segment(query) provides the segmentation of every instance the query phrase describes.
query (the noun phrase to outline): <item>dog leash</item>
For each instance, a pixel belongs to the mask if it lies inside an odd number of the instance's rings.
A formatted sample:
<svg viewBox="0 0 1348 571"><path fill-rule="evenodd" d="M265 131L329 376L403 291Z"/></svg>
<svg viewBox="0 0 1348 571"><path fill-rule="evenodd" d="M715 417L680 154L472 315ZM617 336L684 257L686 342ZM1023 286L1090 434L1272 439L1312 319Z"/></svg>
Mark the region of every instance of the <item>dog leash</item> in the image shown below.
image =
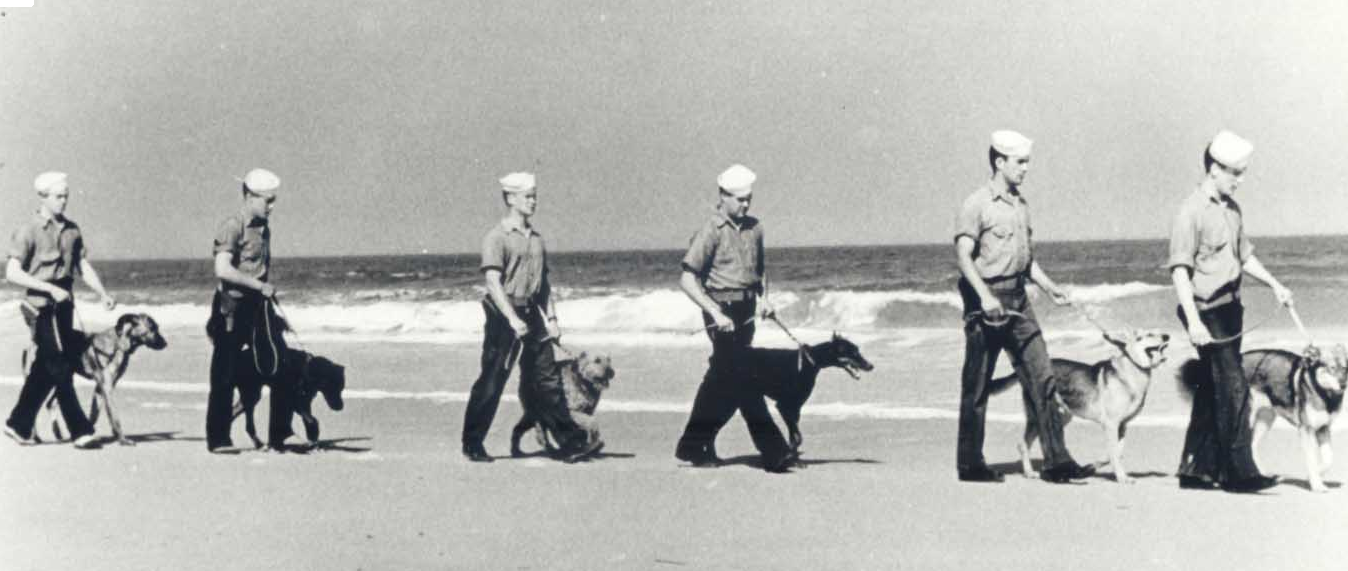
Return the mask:
<svg viewBox="0 0 1348 571"><path fill-rule="evenodd" d="M1294 307L1289 304L1286 307L1289 314L1302 335L1307 339L1308 346L1314 346L1314 341L1308 332Z"/></svg>
<svg viewBox="0 0 1348 571"><path fill-rule="evenodd" d="M802 370L806 361L813 367L818 367L810 353L807 345L801 342L780 320L774 312L767 315L767 318L773 322L794 342L798 345L798 370Z"/></svg>
<svg viewBox="0 0 1348 571"><path fill-rule="evenodd" d="M1226 344L1236 340L1257 329L1270 321L1278 315L1276 313L1266 316L1254 325L1245 329L1234 335L1228 337L1217 339L1213 339L1209 344L1216 345Z"/></svg>

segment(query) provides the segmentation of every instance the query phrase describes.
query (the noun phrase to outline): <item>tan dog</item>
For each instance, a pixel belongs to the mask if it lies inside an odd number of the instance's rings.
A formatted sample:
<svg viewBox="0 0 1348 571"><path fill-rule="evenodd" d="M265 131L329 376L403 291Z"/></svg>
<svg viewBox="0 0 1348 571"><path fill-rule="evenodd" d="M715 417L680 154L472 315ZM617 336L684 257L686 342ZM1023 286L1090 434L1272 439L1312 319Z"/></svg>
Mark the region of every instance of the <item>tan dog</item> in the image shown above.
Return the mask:
<svg viewBox="0 0 1348 571"><path fill-rule="evenodd" d="M565 456L563 460L573 462L598 451L602 444L594 414L602 392L608 388L614 375L610 357L606 355L590 355L584 352L557 362L564 389L567 408L571 419L587 433L588 446L582 447L587 452ZM521 384L519 392L520 403L525 413L512 431L511 453L515 458L526 455L520 447L520 439L531 429L537 428L538 443L549 453L554 453L558 450L549 439L548 417L560 411L543 411L543 400L532 387Z"/></svg>
<svg viewBox="0 0 1348 571"><path fill-rule="evenodd" d="M1312 491L1321 493L1329 491L1322 478L1332 463L1332 425L1341 409L1348 382L1348 350L1339 345L1334 348L1332 362L1324 360L1319 348L1312 346L1306 348L1301 355L1281 350L1255 350L1242 353L1242 368L1249 386L1252 429L1251 450L1257 466L1266 466L1260 458L1259 445L1276 418L1280 416L1298 429L1302 451L1308 474L1308 483ZM1195 359L1183 364L1179 371L1181 387L1188 394L1201 383L1210 382L1208 374Z"/></svg>
<svg viewBox="0 0 1348 571"><path fill-rule="evenodd" d="M1143 409L1154 370L1165 360L1164 351L1168 344L1169 336L1163 333L1130 331L1125 335L1105 333L1105 339L1120 350L1120 354L1092 365L1065 359L1052 359L1052 393L1062 415L1064 427L1075 415L1102 425L1108 445L1109 462L1112 466L1118 483L1133 483L1122 464L1121 456L1127 424ZM1026 402L1027 421L1023 443L1018 445L1023 471L1028 478L1034 474L1029 458L1029 451L1037 437L1037 420L1030 405ZM1004 390L1017 378L1013 375L992 380L989 389L993 395Z"/></svg>
<svg viewBox="0 0 1348 571"><path fill-rule="evenodd" d="M135 314L128 313L122 315L114 326L88 337L87 344L75 365L74 372L95 382L95 389L89 413L89 420L92 426L98 422L101 400L106 408L114 439L122 445L133 445L134 442L125 437L112 397L116 385L125 372L131 355L142 345L155 350L162 350L168 344L160 333L156 322L148 315L143 313ZM56 400L53 394L46 402L47 413L53 417L52 430L58 440L62 438L61 424L57 419L60 415L55 410ZM24 360L26 370L29 355L25 351Z"/></svg>

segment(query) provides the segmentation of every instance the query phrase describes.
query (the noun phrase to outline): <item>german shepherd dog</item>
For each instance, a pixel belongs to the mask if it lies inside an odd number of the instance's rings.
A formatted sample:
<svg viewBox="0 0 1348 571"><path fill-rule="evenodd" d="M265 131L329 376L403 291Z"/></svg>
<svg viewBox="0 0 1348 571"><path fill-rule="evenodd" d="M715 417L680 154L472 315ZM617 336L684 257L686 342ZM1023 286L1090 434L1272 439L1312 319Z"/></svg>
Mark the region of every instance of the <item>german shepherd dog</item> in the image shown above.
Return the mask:
<svg viewBox="0 0 1348 571"><path fill-rule="evenodd" d="M1242 367L1250 389L1252 432L1251 450L1257 466L1264 466L1259 453L1259 444L1278 415L1298 429L1310 487L1313 492L1328 492L1322 476L1332 464L1332 425L1342 407L1345 391L1348 386L1348 352L1342 344L1333 349L1333 362L1326 361L1318 347L1308 346L1300 355L1284 350L1255 350L1242 353ZM1211 382L1209 374L1196 359L1183 364L1179 371L1182 388L1189 396L1199 384Z"/></svg>
<svg viewBox="0 0 1348 571"><path fill-rule="evenodd" d="M106 408L114 439L121 445L135 445L123 432L119 416L114 405L113 393L117 383L126 371L130 357L139 347L144 346L154 350L161 350L168 345L160 333L156 322L149 315L128 313L120 316L114 326L86 337L86 344L75 364L74 371L77 375L91 380L96 384L88 418L92 426L99 420L100 400ZM53 419L52 430L58 440L62 438L62 431L54 409L56 405L55 394L46 401L46 409ZM25 352L23 359L26 371L29 352Z"/></svg>
<svg viewBox="0 0 1348 571"><path fill-rule="evenodd" d="M1122 464L1121 457L1127 424L1142 411L1154 372L1165 360L1164 352L1168 345L1169 334L1130 331L1125 334L1104 333L1104 339L1119 349L1120 354L1092 365L1066 359L1051 359L1052 377L1049 389L1058 407L1056 413L1062 415L1064 427L1075 415L1100 424L1106 436L1109 458L1118 484L1134 483ZM1026 394L1022 391L1027 420L1023 442L1017 445L1025 477L1035 475L1029 457L1030 449L1038 436L1036 416ZM992 380L989 387L990 395L1004 392L1018 377L1011 375Z"/></svg>
<svg viewBox="0 0 1348 571"><path fill-rule="evenodd" d="M592 355L582 352L576 355L556 361L561 376L569 417L586 432L586 446L580 447L580 452L573 452L561 457L563 461L574 462L597 452L603 445L594 414L603 391L608 389L615 374L608 355ZM520 447L521 438L531 429L537 429L538 444L550 455L557 455L560 446L554 446L551 440L556 440L556 435L551 433L547 419L558 411L545 411L543 400L534 387L521 383L519 387L519 398L524 414L511 431L511 453L514 458L526 455Z"/></svg>
<svg viewBox="0 0 1348 571"><path fill-rule="evenodd" d="M841 368L855 379L859 379L857 371L872 371L874 367L861 353L858 346L835 332L829 341L812 345L806 345L797 350L756 348L750 349L746 362L753 385L765 395L775 401L775 405L787 427L793 454L799 456L799 448L804 440L799 428L799 421L802 407L809 399L815 387L817 376L822 369L833 367Z"/></svg>
<svg viewBox="0 0 1348 571"><path fill-rule="evenodd" d="M294 411L303 422L308 443L312 447L318 444L320 433L319 422L312 412L312 402L319 393L332 411L341 411L344 407L343 392L346 384L345 367L326 358L295 349L283 348L281 361L278 374L272 378L264 378L260 375L243 375L240 380L248 379L237 386L241 400L234 405L231 419L235 419L241 414L245 415L245 429L255 448L261 449L264 445L257 435L254 419L254 410L261 397L261 389L264 384L270 385L272 390L278 390L278 384L284 383L294 391L289 401Z"/></svg>

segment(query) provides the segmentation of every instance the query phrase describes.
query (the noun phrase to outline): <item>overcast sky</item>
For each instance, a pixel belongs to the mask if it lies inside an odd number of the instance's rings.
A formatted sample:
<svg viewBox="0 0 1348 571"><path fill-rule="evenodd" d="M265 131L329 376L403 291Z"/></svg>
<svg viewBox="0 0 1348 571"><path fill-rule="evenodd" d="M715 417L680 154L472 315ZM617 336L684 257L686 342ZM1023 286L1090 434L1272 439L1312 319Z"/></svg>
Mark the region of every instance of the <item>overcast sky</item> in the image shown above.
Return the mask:
<svg viewBox="0 0 1348 571"><path fill-rule="evenodd" d="M270 168L284 180L273 228L277 256L476 251L483 233L502 213L496 178L511 170L535 170L540 180L539 225L553 249L682 248L714 198L716 174L740 161L760 173L753 209L766 223L769 246L947 242L962 198L986 178L987 134L998 128L1018 129L1037 141L1027 188L1039 240L1164 237L1173 209L1200 177L1202 146L1222 127L1253 140L1256 156L1240 194L1250 232L1256 235L1344 233L1348 200L1348 2L1058 0L981 3L964 0L729 2L582 0L185 2L36 0L36 8L8 8L0 21L0 220L7 232L37 206L31 178L44 169L66 170L72 183L71 214L102 258L209 257L212 228L239 205L236 177L255 165Z"/></svg>

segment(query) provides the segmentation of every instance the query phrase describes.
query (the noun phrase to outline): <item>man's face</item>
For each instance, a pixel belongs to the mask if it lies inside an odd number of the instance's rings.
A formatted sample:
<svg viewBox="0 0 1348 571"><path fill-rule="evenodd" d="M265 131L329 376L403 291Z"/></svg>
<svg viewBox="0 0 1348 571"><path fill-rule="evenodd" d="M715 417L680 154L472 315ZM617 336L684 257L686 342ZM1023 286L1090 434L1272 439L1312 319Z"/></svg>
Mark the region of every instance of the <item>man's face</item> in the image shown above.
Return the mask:
<svg viewBox="0 0 1348 571"><path fill-rule="evenodd" d="M275 203L276 196L267 196L249 191L246 196L245 201L248 210L255 218L268 219Z"/></svg>
<svg viewBox="0 0 1348 571"><path fill-rule="evenodd" d="M54 215L61 216L63 215L67 205L69 196L69 188L61 187L56 189L50 190L45 193L40 195L42 205Z"/></svg>
<svg viewBox="0 0 1348 571"><path fill-rule="evenodd" d="M1236 190L1244 180L1245 166L1235 167L1228 167L1218 162L1213 162L1211 172L1215 188L1222 196L1227 197L1233 196Z"/></svg>
<svg viewBox="0 0 1348 571"><path fill-rule="evenodd" d="M507 193L507 201L511 208L513 210L524 216L530 216L534 215L537 209L538 198L536 188L531 190L520 192L511 192Z"/></svg>
<svg viewBox="0 0 1348 571"><path fill-rule="evenodd" d="M726 214L733 219L740 219L747 215L752 201L752 193L748 194L742 197L737 197L729 193L722 191L720 194L720 199L721 207Z"/></svg>
<svg viewBox="0 0 1348 571"><path fill-rule="evenodd" d="M1013 186L1018 186L1023 183L1029 170L1030 164L1030 156L1009 155L998 161L1001 166L1001 171L1006 181Z"/></svg>

